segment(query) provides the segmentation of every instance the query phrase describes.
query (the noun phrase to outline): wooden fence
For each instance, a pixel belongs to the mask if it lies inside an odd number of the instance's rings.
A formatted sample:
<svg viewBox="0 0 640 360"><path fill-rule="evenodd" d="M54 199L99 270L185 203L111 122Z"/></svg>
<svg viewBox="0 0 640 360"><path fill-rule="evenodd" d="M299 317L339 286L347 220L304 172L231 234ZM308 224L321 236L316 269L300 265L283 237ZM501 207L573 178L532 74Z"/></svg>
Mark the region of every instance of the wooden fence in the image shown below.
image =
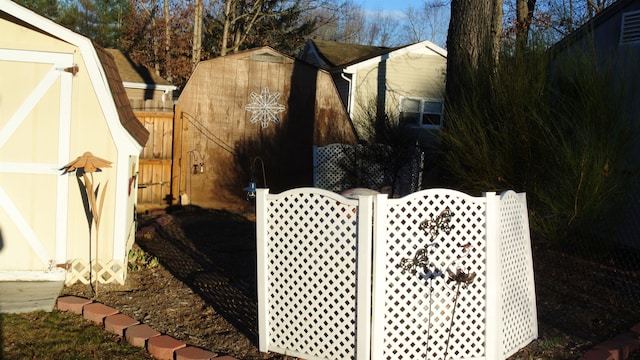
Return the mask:
<svg viewBox="0 0 640 360"><path fill-rule="evenodd" d="M141 154L139 165L138 192L138 210L142 211L149 208L165 206L173 202L172 189L173 160L174 132L174 112L150 112L136 111L136 116L150 133L150 137Z"/></svg>

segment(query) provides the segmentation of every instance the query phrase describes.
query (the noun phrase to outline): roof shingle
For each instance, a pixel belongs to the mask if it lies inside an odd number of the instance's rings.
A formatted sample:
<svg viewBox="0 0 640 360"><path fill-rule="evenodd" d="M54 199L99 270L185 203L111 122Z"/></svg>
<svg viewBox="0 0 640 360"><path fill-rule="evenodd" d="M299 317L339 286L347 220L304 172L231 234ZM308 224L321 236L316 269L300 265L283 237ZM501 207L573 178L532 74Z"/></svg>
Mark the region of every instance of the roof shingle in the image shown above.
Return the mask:
<svg viewBox="0 0 640 360"><path fill-rule="evenodd" d="M378 56L388 53L396 49L397 48L369 46L365 45L341 43L333 41L319 40L315 39L310 41L312 41L316 49L318 54L326 64L327 69L343 67L369 59Z"/></svg>
<svg viewBox="0 0 640 360"><path fill-rule="evenodd" d="M142 123L138 120L133 111L127 95L121 78L113 56L104 49L94 44L98 57L103 67L108 83L109 88L113 96L120 121L123 126L141 146L145 145L149 137L149 133Z"/></svg>

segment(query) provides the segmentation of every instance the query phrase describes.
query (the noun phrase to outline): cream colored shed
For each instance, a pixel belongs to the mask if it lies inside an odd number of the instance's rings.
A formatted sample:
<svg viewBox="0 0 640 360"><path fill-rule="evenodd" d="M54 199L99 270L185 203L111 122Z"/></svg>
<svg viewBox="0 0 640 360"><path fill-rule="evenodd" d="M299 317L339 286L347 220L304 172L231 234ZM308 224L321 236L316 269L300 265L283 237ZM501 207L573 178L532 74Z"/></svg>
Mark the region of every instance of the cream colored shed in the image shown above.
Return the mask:
<svg viewBox="0 0 640 360"><path fill-rule="evenodd" d="M0 282L6 284L20 280L59 281L88 283L90 277L102 283L123 283L125 279L127 254L135 238L136 177L139 155L149 135L132 111L112 56L86 38L7 0L0 0L0 138ZM104 194L98 235L95 222L90 229L76 171L65 175L60 168L88 151L113 163L101 172L89 174L100 200ZM0 287L0 312L19 311L20 304L9 302L19 290Z"/></svg>

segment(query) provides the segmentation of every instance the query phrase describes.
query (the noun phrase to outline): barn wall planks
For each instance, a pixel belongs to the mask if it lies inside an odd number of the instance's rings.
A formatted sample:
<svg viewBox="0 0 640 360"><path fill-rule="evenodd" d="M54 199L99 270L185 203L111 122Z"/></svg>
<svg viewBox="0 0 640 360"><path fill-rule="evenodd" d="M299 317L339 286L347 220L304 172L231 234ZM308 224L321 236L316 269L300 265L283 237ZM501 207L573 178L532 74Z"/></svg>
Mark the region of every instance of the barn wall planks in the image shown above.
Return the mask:
<svg viewBox="0 0 640 360"><path fill-rule="evenodd" d="M180 151L185 166L181 168L179 188L173 193L186 194L193 204L207 207L228 204L245 203L243 189L251 179L276 191L298 186L312 185L312 145L321 146L336 142L356 143L356 135L329 73L280 53L267 46L200 62L183 90L177 103L183 113L175 118L183 122L185 130ZM266 88L273 104L285 107L282 112L277 112L278 122L269 121L264 128L260 121L251 122L252 114L246 107L257 99L265 102L262 91ZM205 163L203 172L193 174L189 168L193 162L201 160Z"/></svg>

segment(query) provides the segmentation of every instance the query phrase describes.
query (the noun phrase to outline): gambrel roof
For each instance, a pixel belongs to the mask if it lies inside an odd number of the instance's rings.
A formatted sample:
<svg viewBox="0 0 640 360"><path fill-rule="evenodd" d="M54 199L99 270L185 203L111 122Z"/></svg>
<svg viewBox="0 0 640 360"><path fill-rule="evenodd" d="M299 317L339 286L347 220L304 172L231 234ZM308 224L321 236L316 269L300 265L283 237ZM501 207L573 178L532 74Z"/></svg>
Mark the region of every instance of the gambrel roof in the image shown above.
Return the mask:
<svg viewBox="0 0 640 360"><path fill-rule="evenodd" d="M637 11L639 8L637 0L617 0L598 13L591 19L552 46L551 51L554 52L562 51L568 47L572 46L575 42L579 41L586 36L592 35L594 31L611 20L620 21L615 18L626 11ZM637 38L637 32L640 27L638 24L638 17L636 14L633 29ZM623 26L621 24L615 26Z"/></svg>

